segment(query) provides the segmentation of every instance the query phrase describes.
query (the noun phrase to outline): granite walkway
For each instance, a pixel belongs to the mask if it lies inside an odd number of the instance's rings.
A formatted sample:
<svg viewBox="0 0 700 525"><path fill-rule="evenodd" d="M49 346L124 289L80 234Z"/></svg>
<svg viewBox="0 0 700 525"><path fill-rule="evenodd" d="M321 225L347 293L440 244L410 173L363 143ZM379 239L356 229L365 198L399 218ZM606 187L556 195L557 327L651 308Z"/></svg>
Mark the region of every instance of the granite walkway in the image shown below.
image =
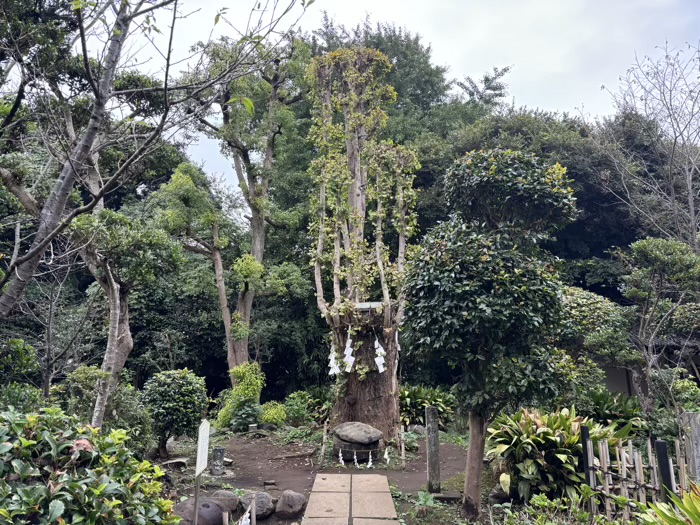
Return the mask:
<svg viewBox="0 0 700 525"><path fill-rule="evenodd" d="M398 525L399 523L386 476L374 474L317 474L311 492L302 525Z"/></svg>

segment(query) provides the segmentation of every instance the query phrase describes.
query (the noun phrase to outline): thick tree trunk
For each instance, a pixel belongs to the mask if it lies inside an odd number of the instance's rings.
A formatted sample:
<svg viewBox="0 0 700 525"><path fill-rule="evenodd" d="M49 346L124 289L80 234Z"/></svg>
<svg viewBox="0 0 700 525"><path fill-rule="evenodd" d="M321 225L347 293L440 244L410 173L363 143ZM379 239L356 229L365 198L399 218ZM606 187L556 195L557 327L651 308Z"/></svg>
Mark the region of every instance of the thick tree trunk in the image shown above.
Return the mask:
<svg viewBox="0 0 700 525"><path fill-rule="evenodd" d="M385 337L385 331L381 328L376 328L376 336L385 351L385 370L380 373L374 360L376 356L374 347L375 339L375 332L371 327L363 326L353 337L353 355L355 359L352 371L347 376L344 394L336 398L332 415L334 424L351 421L357 421L368 424L383 432L384 438L388 440L397 438L400 421L397 372L398 360L398 351L392 329L389 337ZM335 339L345 342L345 329L341 335L336 330ZM339 358L339 365L343 371L346 363ZM357 370L367 370L361 375ZM338 352L343 354L343 347Z"/></svg>
<svg viewBox="0 0 700 525"><path fill-rule="evenodd" d="M107 404L118 383L120 374L133 347L133 341L130 330L129 322L128 289L116 283L110 276L109 280L108 293L110 316L108 342L101 368L102 372L109 374L107 379L98 381L97 396L92 419L92 426L99 427L103 425Z"/></svg>
<svg viewBox="0 0 700 525"><path fill-rule="evenodd" d="M484 417L473 411L469 411L469 442L467 455L464 490L461 513L461 517L471 520L477 519L480 513L481 491L481 484L486 436L487 422Z"/></svg>

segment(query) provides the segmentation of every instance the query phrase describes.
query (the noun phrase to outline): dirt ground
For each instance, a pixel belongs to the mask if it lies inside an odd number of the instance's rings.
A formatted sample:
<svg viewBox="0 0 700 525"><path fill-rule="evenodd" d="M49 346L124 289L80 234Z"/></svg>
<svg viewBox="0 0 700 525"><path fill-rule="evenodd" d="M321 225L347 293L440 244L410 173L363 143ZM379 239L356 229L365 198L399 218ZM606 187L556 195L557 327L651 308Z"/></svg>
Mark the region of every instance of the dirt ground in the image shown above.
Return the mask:
<svg viewBox="0 0 700 525"><path fill-rule="evenodd" d="M387 469L382 462L371 469L366 469L363 464L359 470L352 465L341 467L334 461L327 461L324 469L318 469L319 447L308 444L282 444L274 436L257 438L244 435L216 436L210 447L220 446L225 448L225 457L233 460L232 466L227 467L224 476L203 477L202 486L204 492L209 493L222 488L229 489L264 490L276 498L285 490L292 490L305 494L308 498L316 473L322 472L386 474L391 485L404 494L414 494L424 489L427 480L426 471L425 440L420 440L420 449L410 454L405 470L401 470L397 456L392 457L393 466ZM463 473L466 459L466 449L450 443L440 443L441 479L445 482ZM187 442L178 445L173 456L190 457L186 470L169 469L178 496L192 496L194 489L192 484L194 444ZM264 522L271 525L287 525L294 521L278 520L274 517ZM265 481L274 481L274 485L266 486Z"/></svg>

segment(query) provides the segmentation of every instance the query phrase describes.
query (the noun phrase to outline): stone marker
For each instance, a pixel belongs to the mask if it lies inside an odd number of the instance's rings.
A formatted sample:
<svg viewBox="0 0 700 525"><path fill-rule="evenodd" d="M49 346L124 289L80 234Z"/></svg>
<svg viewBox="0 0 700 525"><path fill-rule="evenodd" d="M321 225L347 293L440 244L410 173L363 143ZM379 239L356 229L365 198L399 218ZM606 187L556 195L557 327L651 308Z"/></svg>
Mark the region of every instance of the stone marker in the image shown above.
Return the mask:
<svg viewBox="0 0 700 525"><path fill-rule="evenodd" d="M225 451L223 447L215 447L212 452L212 461L210 469L210 474L213 476L220 476L224 474L224 453Z"/></svg>
<svg viewBox="0 0 700 525"><path fill-rule="evenodd" d="M429 406L425 408L425 416L427 428L427 472L428 484L427 488L429 493L439 493L441 490L440 476L439 441L438 409L434 406Z"/></svg>

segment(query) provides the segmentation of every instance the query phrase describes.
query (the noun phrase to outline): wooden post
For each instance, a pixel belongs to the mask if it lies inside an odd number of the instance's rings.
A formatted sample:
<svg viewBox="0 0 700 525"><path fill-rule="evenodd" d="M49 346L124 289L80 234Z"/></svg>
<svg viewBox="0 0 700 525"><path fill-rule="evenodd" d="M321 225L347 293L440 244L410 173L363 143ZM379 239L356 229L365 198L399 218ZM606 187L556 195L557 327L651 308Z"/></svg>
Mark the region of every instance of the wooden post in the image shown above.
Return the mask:
<svg viewBox="0 0 700 525"><path fill-rule="evenodd" d="M608 520L611 520L612 515L610 499L611 491L608 474L610 468L609 457L608 440L603 439L598 442L600 464L603 475L603 482L605 509L605 513Z"/></svg>
<svg viewBox="0 0 700 525"><path fill-rule="evenodd" d="M256 515L257 513L257 505L256 498L257 494L255 493L254 492L252 500L250 521L251 525L256 525L257 521Z"/></svg>
<svg viewBox="0 0 700 525"><path fill-rule="evenodd" d="M405 451L405 429L403 424L401 427L400 440L401 452L402 470L405 470L406 466Z"/></svg>
<svg viewBox="0 0 700 525"><path fill-rule="evenodd" d="M667 444L664 440L657 439L655 445L657 465L660 479L660 501L669 503L670 499L669 496L673 489L674 482L673 481L668 453Z"/></svg>
<svg viewBox="0 0 700 525"><path fill-rule="evenodd" d="M438 411L437 407L429 406L425 408L427 452L427 467L428 489L428 493L439 493L441 490L440 477L439 438L439 426Z"/></svg>
<svg viewBox="0 0 700 525"><path fill-rule="evenodd" d="M319 468L323 468L325 460L325 456L327 440L328 426L328 419L324 420L324 426L323 439L321 451L321 455L319 464Z"/></svg>
<svg viewBox="0 0 700 525"><path fill-rule="evenodd" d="M700 482L700 413L696 412L686 412L681 415L681 433L685 438L685 460L687 464L688 477L697 483Z"/></svg>
<svg viewBox="0 0 700 525"><path fill-rule="evenodd" d="M590 434L589 427L584 425L581 428L583 455L584 481L595 491L595 473L593 469L594 464L593 447L590 438ZM596 506L594 498L592 497L589 502L591 515L596 513Z"/></svg>
<svg viewBox="0 0 700 525"><path fill-rule="evenodd" d="M640 451L635 451L635 465L637 477L637 481L640 485L638 496L639 494L639 500L641 504L646 505L646 480L645 476L644 471L643 459Z"/></svg>

